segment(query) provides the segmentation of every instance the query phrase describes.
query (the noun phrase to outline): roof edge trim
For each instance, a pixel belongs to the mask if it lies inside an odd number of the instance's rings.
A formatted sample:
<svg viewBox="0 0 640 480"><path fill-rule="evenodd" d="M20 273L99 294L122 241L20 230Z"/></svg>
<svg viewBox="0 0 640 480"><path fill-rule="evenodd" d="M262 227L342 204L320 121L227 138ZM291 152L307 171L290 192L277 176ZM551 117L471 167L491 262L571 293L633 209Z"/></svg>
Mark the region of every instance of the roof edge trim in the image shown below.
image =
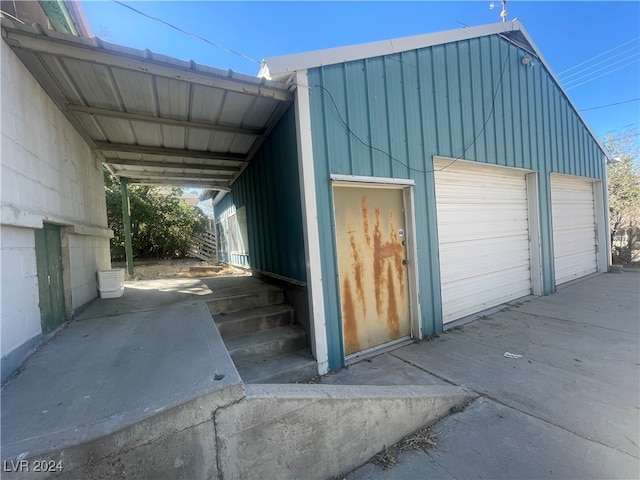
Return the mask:
<svg viewBox="0 0 640 480"><path fill-rule="evenodd" d="M387 55L469 39L492 35L499 35L505 40L515 44L519 48L525 48L503 34L509 32L520 32L524 38L567 100L607 159L611 158L609 153L583 116L566 91L537 46L519 20L515 19L510 21L425 34L414 36L322 50L268 58L263 60L258 76L271 80L280 81L295 71L304 70L356 60Z"/></svg>
<svg viewBox="0 0 640 480"><path fill-rule="evenodd" d="M511 21L424 34L414 36L321 50L268 58L264 59L258 76L269 79L278 79L295 71L368 58L398 53L468 39L523 29L519 20L515 19Z"/></svg>

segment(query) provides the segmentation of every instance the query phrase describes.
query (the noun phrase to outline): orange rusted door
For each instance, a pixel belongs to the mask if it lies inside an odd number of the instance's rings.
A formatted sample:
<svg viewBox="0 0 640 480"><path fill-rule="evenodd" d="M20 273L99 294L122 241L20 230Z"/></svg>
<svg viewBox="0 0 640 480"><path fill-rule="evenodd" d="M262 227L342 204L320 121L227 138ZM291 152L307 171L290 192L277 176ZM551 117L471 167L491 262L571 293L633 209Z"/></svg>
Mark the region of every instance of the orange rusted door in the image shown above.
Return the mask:
<svg viewBox="0 0 640 480"><path fill-rule="evenodd" d="M334 185L335 218L343 333L346 356L411 334L407 268L406 264L405 223L403 189L397 188Z"/></svg>

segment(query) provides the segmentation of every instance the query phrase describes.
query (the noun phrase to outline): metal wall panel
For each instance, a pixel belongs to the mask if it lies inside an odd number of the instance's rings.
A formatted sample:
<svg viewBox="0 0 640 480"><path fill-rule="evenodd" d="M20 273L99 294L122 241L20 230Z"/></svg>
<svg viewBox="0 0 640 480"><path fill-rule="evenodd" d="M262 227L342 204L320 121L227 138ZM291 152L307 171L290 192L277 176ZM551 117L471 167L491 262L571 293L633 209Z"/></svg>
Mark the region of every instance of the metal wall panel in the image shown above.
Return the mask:
<svg viewBox="0 0 640 480"><path fill-rule="evenodd" d="M224 216L237 208L246 207L247 228L249 240L249 256L221 255L219 259L238 265L247 266L301 282L306 282L306 275L301 200L299 185L297 151L294 109L290 108L270 136L232 187L232 191L223 198L215 208L216 223Z"/></svg>
<svg viewBox="0 0 640 480"><path fill-rule="evenodd" d="M340 299L337 278L330 174L389 176L415 179L416 222L422 326L425 336L442 331L442 317L433 155L527 169L538 172L539 219L541 223L542 289L545 294L555 291L551 219L550 171L602 179L605 171L603 153L545 67L534 59L533 67L521 64L522 57L530 54L497 35L493 35L380 57L309 69L311 117L323 277L325 282L325 310L327 314L330 369L343 366L342 340L340 336Z"/></svg>

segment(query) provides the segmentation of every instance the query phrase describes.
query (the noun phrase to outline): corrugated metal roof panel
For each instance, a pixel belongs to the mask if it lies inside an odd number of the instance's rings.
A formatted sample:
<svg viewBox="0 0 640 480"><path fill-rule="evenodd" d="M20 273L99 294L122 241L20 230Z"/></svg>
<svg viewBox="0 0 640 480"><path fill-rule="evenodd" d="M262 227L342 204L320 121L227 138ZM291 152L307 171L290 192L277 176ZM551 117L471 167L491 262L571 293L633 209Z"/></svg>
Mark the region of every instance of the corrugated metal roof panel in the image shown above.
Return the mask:
<svg viewBox="0 0 640 480"><path fill-rule="evenodd" d="M208 150L212 151L223 152L230 152L230 147L233 141L235 134L223 132L213 132L210 139L209 146Z"/></svg>
<svg viewBox="0 0 640 480"><path fill-rule="evenodd" d="M129 123L116 120L112 118L102 117L96 120L108 142L117 143L136 144L136 137Z"/></svg>
<svg viewBox="0 0 640 480"><path fill-rule="evenodd" d="M147 122L133 121L129 121L130 124L138 143L146 145L152 145L157 144L161 141L162 135L161 126Z"/></svg>
<svg viewBox="0 0 640 480"><path fill-rule="evenodd" d="M185 82L156 77L155 80L156 86L159 115L161 117L180 119L184 119L188 118L189 108L189 84Z"/></svg>
<svg viewBox="0 0 640 480"><path fill-rule="evenodd" d="M112 68L111 71L117 85L119 85L119 92L123 102L124 110L128 112L151 115L157 115L156 94L154 78L151 76L128 71L117 68Z"/></svg>
<svg viewBox="0 0 640 480"><path fill-rule="evenodd" d="M228 150L233 153L239 153L248 151L251 148L255 141L255 137L251 136L238 134L234 136L234 138Z"/></svg>
<svg viewBox="0 0 640 480"><path fill-rule="evenodd" d="M131 182L187 184L215 188L220 185L229 185L246 165L292 101L289 85L213 68L149 52L106 43L99 40L66 35L32 26L23 26L2 17L3 37L91 147L102 155L112 171L124 176L129 174ZM187 159L198 159L187 170L178 172L172 167L164 169L157 165L181 163ZM236 160L237 169L219 171L208 168L222 161ZM151 162L150 169L144 168L144 162ZM129 169L124 161L132 162Z"/></svg>
<svg viewBox="0 0 640 480"><path fill-rule="evenodd" d="M208 130L200 129L193 128L188 130L187 135L187 143L192 149L197 150L207 150L209 145L212 133Z"/></svg>
<svg viewBox="0 0 640 480"><path fill-rule="evenodd" d="M214 88L207 88L200 85L194 85L193 90L193 104L191 112L191 120L195 122L209 122L213 124L219 124L219 114L226 94L225 90Z"/></svg>

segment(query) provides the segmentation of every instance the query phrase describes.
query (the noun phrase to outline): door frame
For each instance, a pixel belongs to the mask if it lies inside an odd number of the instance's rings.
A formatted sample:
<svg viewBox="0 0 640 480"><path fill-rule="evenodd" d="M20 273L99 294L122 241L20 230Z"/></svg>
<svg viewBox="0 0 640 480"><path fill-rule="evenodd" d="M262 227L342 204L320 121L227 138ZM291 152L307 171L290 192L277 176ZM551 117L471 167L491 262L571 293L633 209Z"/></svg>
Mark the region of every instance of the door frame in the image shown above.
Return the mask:
<svg viewBox="0 0 640 480"><path fill-rule="evenodd" d="M46 333L55 330L61 325L68 320L69 302L67 298L66 277L65 255L63 245L64 227L56 224L44 222L42 228L34 230L34 239L36 266L38 283L38 302L41 320L41 332ZM45 281L45 276L50 279L50 270L53 264L60 269L56 274L61 292L52 292L50 280ZM48 319L49 309L54 313L61 308L60 317ZM50 255L52 246L49 238L55 239L55 259ZM47 292L47 299L43 298L43 291ZM49 305L43 305L43 300L48 300ZM49 320L53 320L55 324L50 326Z"/></svg>
<svg viewBox="0 0 640 480"><path fill-rule="evenodd" d="M542 258L540 206L538 171L526 168L503 165L490 164L469 160L438 156L434 156L433 160L436 170L438 161L448 166L454 163L472 168L487 169L495 171L501 171L520 174L524 177L526 193L528 223L527 228L529 252L530 294L538 296L543 294L543 262ZM477 312L443 324L444 331L458 324L460 320L476 315L480 312ZM438 234L438 251L440 248L440 239ZM440 282L442 282L442 272L440 268ZM434 176L434 188L437 181ZM436 197L436 210L438 201Z"/></svg>
<svg viewBox="0 0 640 480"><path fill-rule="evenodd" d="M334 186L378 188L402 190L405 221L405 237L407 241L406 252L408 263L407 269L410 324L410 338L421 339L422 335L421 313L419 299L419 282L417 254L417 241L415 225L414 191L415 181L410 179L331 174L331 193L334 221L333 225L334 239L336 234ZM372 347L344 357L346 361L384 349L407 340L406 337ZM334 252L335 271L339 271L337 248ZM341 312L342 306L342 298L338 288L338 305ZM342 316L339 312L341 338L343 329Z"/></svg>

